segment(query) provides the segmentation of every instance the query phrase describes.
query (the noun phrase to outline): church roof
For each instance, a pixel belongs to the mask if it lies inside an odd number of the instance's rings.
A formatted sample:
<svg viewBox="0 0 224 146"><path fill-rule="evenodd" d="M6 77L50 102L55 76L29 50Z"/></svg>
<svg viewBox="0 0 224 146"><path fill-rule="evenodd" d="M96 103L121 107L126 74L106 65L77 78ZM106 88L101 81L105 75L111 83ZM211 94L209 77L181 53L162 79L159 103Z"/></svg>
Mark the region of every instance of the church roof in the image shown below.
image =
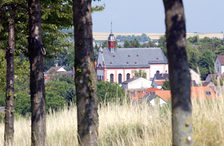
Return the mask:
<svg viewBox="0 0 224 146"><path fill-rule="evenodd" d="M105 49L103 50L103 54L104 62L106 66L106 68L142 68L149 67L151 63L152 64L166 64L168 63L166 58L164 54L161 49L162 48L117 48L113 53L108 50L110 49Z"/></svg>

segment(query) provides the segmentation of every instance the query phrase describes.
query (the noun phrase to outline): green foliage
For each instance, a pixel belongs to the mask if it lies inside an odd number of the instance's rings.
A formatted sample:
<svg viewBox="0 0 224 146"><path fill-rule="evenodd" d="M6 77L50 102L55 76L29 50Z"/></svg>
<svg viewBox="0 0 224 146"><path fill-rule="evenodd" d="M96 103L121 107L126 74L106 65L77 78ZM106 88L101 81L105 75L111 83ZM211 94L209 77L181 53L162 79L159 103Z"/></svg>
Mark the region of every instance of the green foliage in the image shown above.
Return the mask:
<svg viewBox="0 0 224 146"><path fill-rule="evenodd" d="M165 55L166 56L167 56L167 52L166 43L166 38L167 37L164 36L160 37L158 44L159 43L158 45L163 51Z"/></svg>
<svg viewBox="0 0 224 146"><path fill-rule="evenodd" d="M145 43L140 46L144 48L154 47L158 47L155 43L154 41L150 40L149 39L148 43Z"/></svg>
<svg viewBox="0 0 224 146"><path fill-rule="evenodd" d="M204 51L200 57L199 61L198 62L199 67L202 80L203 79L205 79L207 75L213 73L214 71L214 64L215 56L214 52L213 52L209 50L205 50L207 51Z"/></svg>
<svg viewBox="0 0 224 146"><path fill-rule="evenodd" d="M224 78L224 77L219 77L217 78L213 77L212 79L211 77L211 82L213 82L215 86L223 86Z"/></svg>
<svg viewBox="0 0 224 146"><path fill-rule="evenodd" d="M98 101L101 102L108 103L106 102L120 101L124 100L125 96L124 89L119 86L119 85L114 83L106 82L105 82L102 81L97 83L97 91Z"/></svg>
<svg viewBox="0 0 224 146"><path fill-rule="evenodd" d="M21 91L20 91L16 93L15 96L15 112L17 113L26 116L24 115L30 114L31 108L30 96L27 92Z"/></svg>
<svg viewBox="0 0 224 146"><path fill-rule="evenodd" d="M187 46L186 48L188 57L188 61L190 68L191 68L196 71L198 70L198 64L200 57L200 53L198 49L189 42L187 42Z"/></svg>
<svg viewBox="0 0 224 146"><path fill-rule="evenodd" d="M133 72L135 77L141 77L146 78L146 72L143 70L134 70Z"/></svg>
<svg viewBox="0 0 224 146"><path fill-rule="evenodd" d="M125 40L129 41L132 41L137 40L139 42L146 42L150 40L150 39L147 35L143 33L143 34L139 36L131 35L125 35L127 36L119 35L117 36L116 39L122 42L127 41Z"/></svg>
<svg viewBox="0 0 224 146"><path fill-rule="evenodd" d="M165 80L165 81L162 87L163 90L171 90L170 85L170 84L169 80Z"/></svg>
<svg viewBox="0 0 224 146"><path fill-rule="evenodd" d="M64 107L66 104L69 106L71 102L75 102L75 86L72 84L67 83L69 82L63 81L49 81L45 86L46 93L47 109L48 111L51 107L52 110L57 110Z"/></svg>
<svg viewBox="0 0 224 146"><path fill-rule="evenodd" d="M138 40L136 39L135 39L131 41L125 40L124 44L124 48L140 48L141 46Z"/></svg>

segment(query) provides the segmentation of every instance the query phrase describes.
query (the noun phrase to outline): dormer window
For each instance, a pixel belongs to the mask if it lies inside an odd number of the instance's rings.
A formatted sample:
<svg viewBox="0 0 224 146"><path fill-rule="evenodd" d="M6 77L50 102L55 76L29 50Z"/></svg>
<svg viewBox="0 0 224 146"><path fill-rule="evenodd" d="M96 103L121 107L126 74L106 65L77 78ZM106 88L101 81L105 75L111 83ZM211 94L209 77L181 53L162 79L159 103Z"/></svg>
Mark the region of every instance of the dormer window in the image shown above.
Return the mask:
<svg viewBox="0 0 224 146"><path fill-rule="evenodd" d="M206 93L206 95L211 95L211 92L207 90Z"/></svg>

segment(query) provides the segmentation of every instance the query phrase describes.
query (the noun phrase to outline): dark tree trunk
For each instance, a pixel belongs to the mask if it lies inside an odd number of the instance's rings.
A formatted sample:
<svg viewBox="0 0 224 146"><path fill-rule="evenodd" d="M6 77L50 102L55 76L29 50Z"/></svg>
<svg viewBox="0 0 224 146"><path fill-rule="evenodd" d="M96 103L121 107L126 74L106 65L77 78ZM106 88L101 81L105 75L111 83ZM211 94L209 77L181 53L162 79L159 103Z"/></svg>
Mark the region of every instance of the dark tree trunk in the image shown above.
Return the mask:
<svg viewBox="0 0 224 146"><path fill-rule="evenodd" d="M173 144L174 146L191 145L192 143L192 108L190 94L191 93L190 88L191 78L188 65L186 51L185 46L186 48L186 33L185 18L183 5L182 0L163 0L165 8L166 20L165 19L166 25L166 30L167 46L169 66L170 83L171 87L172 101L172 128Z"/></svg>
<svg viewBox="0 0 224 146"><path fill-rule="evenodd" d="M98 143L98 120L96 88L96 75L94 65L93 41L92 32L92 28L91 5L91 0L74 0L73 6L74 16L74 26L75 48L75 66L76 72L75 77L76 89L77 105L78 127L78 136L79 144L85 146L96 146Z"/></svg>
<svg viewBox="0 0 224 146"><path fill-rule="evenodd" d="M15 22L14 24L15 15L14 10L15 12L15 6L12 4L11 4L8 9L10 14L9 18L8 27L8 47L6 51L7 69L7 74L6 79L7 77L6 88L6 99L5 118L5 123L4 142L5 146L11 146L13 145L14 135L14 59L15 41Z"/></svg>
<svg viewBox="0 0 224 146"><path fill-rule="evenodd" d="M43 54L45 54L45 50L44 50L42 41L41 32L41 21L40 4L39 0L28 0L29 20L29 36L28 40L29 44L28 49L29 49L30 67L30 79L31 101L31 110L32 114L31 119L32 120L31 127L31 140L32 146L44 146L45 144L46 128L46 120L45 99L45 92L44 81L44 77L43 70L44 72Z"/></svg>

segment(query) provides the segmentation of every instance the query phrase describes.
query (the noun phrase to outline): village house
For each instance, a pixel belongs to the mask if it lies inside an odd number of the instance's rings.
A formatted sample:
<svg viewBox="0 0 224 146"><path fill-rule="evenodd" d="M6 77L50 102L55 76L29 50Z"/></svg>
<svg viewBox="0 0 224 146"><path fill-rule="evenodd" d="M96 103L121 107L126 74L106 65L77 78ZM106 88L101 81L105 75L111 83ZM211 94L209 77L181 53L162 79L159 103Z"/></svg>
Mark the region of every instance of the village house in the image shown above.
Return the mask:
<svg viewBox="0 0 224 146"><path fill-rule="evenodd" d="M65 67L59 66L54 66L56 67L51 67L50 69L45 72L44 71L44 75L45 83L49 81L52 77L57 76L63 75L74 76L74 70L73 72L74 69L70 71L67 71L63 68Z"/></svg>
<svg viewBox="0 0 224 146"><path fill-rule="evenodd" d="M220 55L216 56L216 57L214 65L214 73L221 74L223 74L224 70L224 55Z"/></svg>
<svg viewBox="0 0 224 146"><path fill-rule="evenodd" d="M157 71L161 72L162 73L168 73L168 64L167 59L161 49L162 48L116 48L115 38L113 34L111 33L108 38L108 48L100 48L98 52L98 56L96 68L98 81L108 81L117 83L121 84L121 83L130 79L134 77L134 71L138 71L141 70L145 72L146 74L146 79L151 81Z"/></svg>
<svg viewBox="0 0 224 146"><path fill-rule="evenodd" d="M152 87L155 88L161 89L165 81L169 79L169 74L167 73L161 73L158 71L157 70L156 74L155 74L153 79L152 80Z"/></svg>
<svg viewBox="0 0 224 146"><path fill-rule="evenodd" d="M148 90L148 92L144 95L148 95L146 97L142 96L142 98L146 98L147 102L154 106L156 104L161 106L170 102L171 102L171 91L169 90ZM213 89L207 86L198 86L196 87L191 87L191 99L195 99L199 100L217 98L217 96Z"/></svg>
<svg viewBox="0 0 224 146"><path fill-rule="evenodd" d="M126 81L122 82L122 84L121 84L124 89L129 90L144 89L151 88L151 81L141 77L137 77L130 79Z"/></svg>

